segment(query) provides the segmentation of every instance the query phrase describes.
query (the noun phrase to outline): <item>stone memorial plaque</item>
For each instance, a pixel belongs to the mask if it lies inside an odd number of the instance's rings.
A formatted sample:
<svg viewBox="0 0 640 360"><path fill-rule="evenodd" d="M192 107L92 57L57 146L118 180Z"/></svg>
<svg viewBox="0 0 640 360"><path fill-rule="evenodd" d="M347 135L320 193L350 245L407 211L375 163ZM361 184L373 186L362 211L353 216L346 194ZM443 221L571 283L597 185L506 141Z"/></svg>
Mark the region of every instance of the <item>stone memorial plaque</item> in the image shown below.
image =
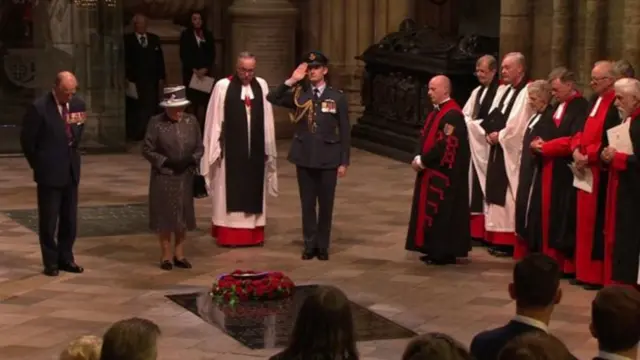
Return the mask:
<svg viewBox="0 0 640 360"><path fill-rule="evenodd" d="M207 293L194 293L167 295L169 299L198 316L208 323L219 328L235 339L249 348L254 349L281 348L287 346L299 309L303 302L317 286L312 284L305 286L297 286L292 297L284 300L268 301L250 301L236 305L233 309L216 304ZM351 302L357 341L364 341L412 338L416 333L355 303Z"/></svg>

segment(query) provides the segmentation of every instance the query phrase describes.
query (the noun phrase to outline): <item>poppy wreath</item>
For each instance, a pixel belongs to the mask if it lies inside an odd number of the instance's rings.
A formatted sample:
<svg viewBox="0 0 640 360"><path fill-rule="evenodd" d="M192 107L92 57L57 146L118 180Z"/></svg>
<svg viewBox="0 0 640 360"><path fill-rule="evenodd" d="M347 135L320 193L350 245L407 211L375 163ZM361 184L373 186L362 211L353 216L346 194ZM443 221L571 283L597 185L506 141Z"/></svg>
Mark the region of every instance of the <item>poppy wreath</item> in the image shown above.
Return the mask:
<svg viewBox="0 0 640 360"><path fill-rule="evenodd" d="M278 300L287 298L291 296L295 286L292 280L281 272L259 272L248 270L236 270L231 273L219 276L212 286L211 297L219 304L226 304L233 305L240 302L251 301L255 301Z"/></svg>

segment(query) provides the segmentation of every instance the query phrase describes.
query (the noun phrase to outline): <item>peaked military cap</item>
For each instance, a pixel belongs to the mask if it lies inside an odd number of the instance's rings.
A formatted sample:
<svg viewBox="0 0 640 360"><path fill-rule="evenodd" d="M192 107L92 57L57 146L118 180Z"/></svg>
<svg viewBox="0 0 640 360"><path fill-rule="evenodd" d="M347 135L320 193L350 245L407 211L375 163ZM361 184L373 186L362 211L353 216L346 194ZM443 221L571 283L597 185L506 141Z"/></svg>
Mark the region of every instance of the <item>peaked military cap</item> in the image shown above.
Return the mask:
<svg viewBox="0 0 640 360"><path fill-rule="evenodd" d="M311 51L305 55L304 60L309 66L327 66L329 62L329 60L325 55L320 52L316 51Z"/></svg>

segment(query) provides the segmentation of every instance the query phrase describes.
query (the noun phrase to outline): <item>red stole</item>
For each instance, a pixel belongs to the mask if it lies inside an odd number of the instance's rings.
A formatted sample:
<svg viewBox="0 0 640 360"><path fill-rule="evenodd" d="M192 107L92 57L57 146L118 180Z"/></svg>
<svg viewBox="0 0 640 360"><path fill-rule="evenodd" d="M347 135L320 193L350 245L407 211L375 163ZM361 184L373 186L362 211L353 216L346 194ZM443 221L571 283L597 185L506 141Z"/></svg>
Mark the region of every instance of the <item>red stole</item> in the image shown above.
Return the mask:
<svg viewBox="0 0 640 360"><path fill-rule="evenodd" d="M431 185L434 178L445 179L448 185L448 176L436 169L427 167L427 163L422 165L426 166L420 186L416 227L415 245L419 247L424 245L425 227L431 227L433 219L427 212L427 204L432 209L437 209L437 205L428 200L428 193L433 191L443 194L444 189L440 189ZM429 113L422 131L422 136L424 140L421 154L425 154L432 150L438 141L444 140L445 136L444 132L438 128L442 118L450 111L463 112L455 101L451 99L441 105L440 110L436 112L435 110ZM441 165L450 168L454 165L452 162L445 163L441 160ZM451 155L445 153L444 158L451 158ZM438 196L439 200L443 200L442 196Z"/></svg>
<svg viewBox="0 0 640 360"><path fill-rule="evenodd" d="M599 162L598 158L600 148L602 144L602 138L605 119L610 107L613 103L615 99L615 93L612 89L601 96L599 105L594 115L592 107L591 112L587 118L582 132L577 134L572 140L572 149L578 148L581 152L583 154L587 155L590 163L595 163Z"/></svg>

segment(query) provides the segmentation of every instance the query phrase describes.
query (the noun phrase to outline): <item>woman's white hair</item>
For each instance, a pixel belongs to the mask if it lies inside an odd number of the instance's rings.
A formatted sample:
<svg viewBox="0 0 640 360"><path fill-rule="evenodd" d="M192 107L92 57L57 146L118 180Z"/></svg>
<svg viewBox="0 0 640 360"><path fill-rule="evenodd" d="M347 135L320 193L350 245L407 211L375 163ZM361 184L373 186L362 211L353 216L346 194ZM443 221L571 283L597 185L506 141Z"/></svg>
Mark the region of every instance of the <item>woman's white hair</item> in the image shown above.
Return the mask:
<svg viewBox="0 0 640 360"><path fill-rule="evenodd" d="M616 93L627 95L630 95L639 100L640 100L640 81L636 79L632 78L621 78L615 82L614 87Z"/></svg>
<svg viewBox="0 0 640 360"><path fill-rule="evenodd" d="M535 80L529 84L527 88L529 93L537 95L541 97L548 102L549 102L552 96L552 88L548 81L544 80Z"/></svg>

